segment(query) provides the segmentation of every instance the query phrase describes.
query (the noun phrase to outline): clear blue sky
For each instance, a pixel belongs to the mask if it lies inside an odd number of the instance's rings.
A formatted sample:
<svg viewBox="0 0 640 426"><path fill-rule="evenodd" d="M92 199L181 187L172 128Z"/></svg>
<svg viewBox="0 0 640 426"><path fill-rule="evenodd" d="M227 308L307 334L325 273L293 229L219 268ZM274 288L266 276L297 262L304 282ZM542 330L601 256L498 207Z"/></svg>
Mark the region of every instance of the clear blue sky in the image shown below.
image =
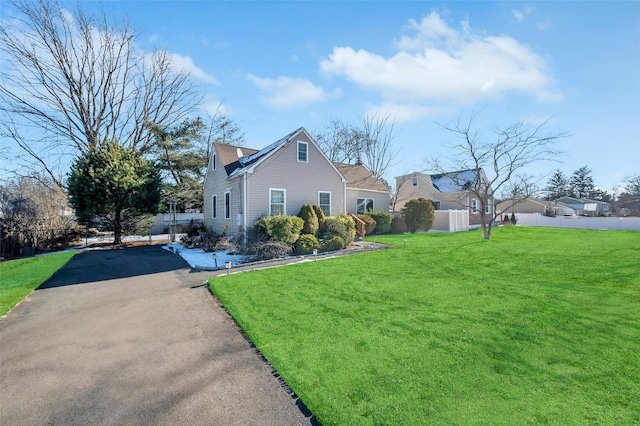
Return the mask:
<svg viewBox="0 0 640 426"><path fill-rule="evenodd" d="M459 117L466 118L474 107L485 107L481 117L485 126L511 124L523 120L533 123L553 115L549 129L572 134L557 146L567 153L559 158L560 163L542 163L525 171L529 174L546 175L559 168L568 175L585 164L592 169L597 186L608 190L626 176L640 173L640 1L503 2L335 1L313 2L238 1L230 2L206 1L80 1L83 6L92 10L102 7L112 16L127 17L140 32L139 49L166 49L198 78L206 94L208 108L215 108L221 101L246 134L247 146L258 149L303 126L313 133L333 118L355 123L366 111L387 111L396 117L398 134L394 142L399 154L389 177L427 168L426 158L443 154L443 142L452 141L452 135L441 130L436 123L448 123Z"/></svg>

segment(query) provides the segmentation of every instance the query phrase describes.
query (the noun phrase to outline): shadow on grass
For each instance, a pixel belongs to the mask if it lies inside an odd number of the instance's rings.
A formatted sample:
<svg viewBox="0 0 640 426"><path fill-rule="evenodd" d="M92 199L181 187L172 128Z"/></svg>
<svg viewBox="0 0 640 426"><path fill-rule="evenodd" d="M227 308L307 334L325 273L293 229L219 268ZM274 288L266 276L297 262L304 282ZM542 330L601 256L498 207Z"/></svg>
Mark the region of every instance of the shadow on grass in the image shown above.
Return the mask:
<svg viewBox="0 0 640 426"><path fill-rule="evenodd" d="M78 253L64 266L38 288L38 290L50 288L132 277L165 272L188 268L189 266L181 257L165 250L160 246L144 246L132 248L90 251Z"/></svg>

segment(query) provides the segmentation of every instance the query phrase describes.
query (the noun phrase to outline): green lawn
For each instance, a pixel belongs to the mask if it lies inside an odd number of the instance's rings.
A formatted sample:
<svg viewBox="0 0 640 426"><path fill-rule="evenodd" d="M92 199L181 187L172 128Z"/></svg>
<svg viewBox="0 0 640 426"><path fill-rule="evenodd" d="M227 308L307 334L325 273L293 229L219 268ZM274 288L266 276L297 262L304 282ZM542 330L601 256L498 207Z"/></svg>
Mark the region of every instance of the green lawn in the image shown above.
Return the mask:
<svg viewBox="0 0 640 426"><path fill-rule="evenodd" d="M0 263L0 317L6 313L35 289L48 279L55 272L65 264L75 253L71 251L54 254L46 256L9 261Z"/></svg>
<svg viewBox="0 0 640 426"><path fill-rule="evenodd" d="M640 232L513 227L494 229L491 241L483 241L480 231L452 234L430 234L369 237L397 248L210 279L212 289L263 354L324 425L387 424L640 424Z"/></svg>

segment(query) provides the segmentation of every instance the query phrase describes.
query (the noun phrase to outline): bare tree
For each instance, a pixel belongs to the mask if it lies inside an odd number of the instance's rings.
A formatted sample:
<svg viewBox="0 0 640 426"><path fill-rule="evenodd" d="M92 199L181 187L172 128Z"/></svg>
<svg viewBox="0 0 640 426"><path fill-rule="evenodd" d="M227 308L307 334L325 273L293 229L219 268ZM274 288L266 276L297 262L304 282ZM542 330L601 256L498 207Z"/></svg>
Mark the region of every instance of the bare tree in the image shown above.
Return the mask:
<svg viewBox="0 0 640 426"><path fill-rule="evenodd" d="M170 55L162 50L146 55L135 48L136 31L126 23L112 26L105 14L96 17L87 15L79 6L70 12L62 8L56 0L13 0L11 14L0 21L0 53L5 64L0 70L0 107L2 136L12 140L21 148L20 164L29 168L41 168L60 183L55 171L57 163L71 155L76 156L106 141L116 140L124 146L144 152L153 139L149 123L161 126L172 126L182 121L200 104L201 98L189 73L175 67Z"/></svg>
<svg viewBox="0 0 640 426"><path fill-rule="evenodd" d="M546 127L550 123L551 117L538 125L530 126L520 122L504 127L494 127L491 132L491 136L486 136L474 129L479 113L476 109L466 121L459 120L451 125L441 125L442 128L454 134L460 142L448 144L449 152L445 158L432 160L432 168L437 173L447 174L454 180L458 175L463 179L468 179L465 173L453 174L452 170L460 171L467 170L475 171L477 178L471 181L455 182L475 197L479 204L475 206L471 206L471 200L467 201L466 208L475 208L480 214L480 219L484 240L490 239L492 225L498 214L491 206L491 201L500 190L512 194L518 194L518 202L522 202L532 195L537 187L537 180L533 177L516 174L523 168L537 162L555 160L560 152L555 147L557 140L569 136L562 132L547 132Z"/></svg>
<svg viewBox="0 0 640 426"><path fill-rule="evenodd" d="M32 245L36 249L41 250L65 248L78 234L72 210L69 205L66 191L62 188L55 185L45 176L32 175L28 177L16 177L0 185L0 251L3 256L17 256L17 249L25 245Z"/></svg>
<svg viewBox="0 0 640 426"><path fill-rule="evenodd" d="M383 114L379 112L365 114L358 125L347 124L338 119L332 120L324 127L324 131L319 132L313 136L323 151L331 161L351 164L361 161L377 178L383 178L388 168L392 166L397 154L393 146L393 142L397 135L395 128L395 121L390 114Z"/></svg>

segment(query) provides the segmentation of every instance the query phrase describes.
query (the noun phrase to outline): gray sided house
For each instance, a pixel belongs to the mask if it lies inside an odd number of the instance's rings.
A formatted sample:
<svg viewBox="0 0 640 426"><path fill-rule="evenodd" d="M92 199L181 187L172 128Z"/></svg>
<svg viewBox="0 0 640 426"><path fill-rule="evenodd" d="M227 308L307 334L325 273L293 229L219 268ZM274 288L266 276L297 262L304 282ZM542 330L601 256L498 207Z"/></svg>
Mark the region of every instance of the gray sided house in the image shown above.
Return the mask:
<svg viewBox="0 0 640 426"><path fill-rule="evenodd" d="M390 205L390 192L388 186L384 181L373 176L370 170L359 162L354 165L339 163L333 163L346 180L346 199L345 203L347 212L357 214L363 214L371 210L376 210L383 211L388 213Z"/></svg>
<svg viewBox="0 0 640 426"><path fill-rule="evenodd" d="M508 199L503 201L496 206L497 211L504 214L519 213L533 213L556 216L560 217L574 215L576 210L565 204L540 199L535 197L521 198L515 197L517 198Z"/></svg>
<svg viewBox="0 0 640 426"><path fill-rule="evenodd" d="M280 214L296 216L303 204L319 205L328 216L347 212L356 213L359 196L365 200L374 199L374 208L378 208L379 187L366 178L352 189L340 169L349 176L350 168L365 167L344 165L344 170L329 160L304 128L300 128L274 143L260 150L215 143L210 157L204 185L204 219L206 227L217 234L234 234L250 228L256 220L264 216ZM389 193L387 189L385 206L388 205Z"/></svg>
<svg viewBox="0 0 640 426"><path fill-rule="evenodd" d="M454 210L467 209L469 213L469 224L475 225L480 223L480 208L482 208L480 201L469 189L475 186L487 181L486 177L482 169L466 170L432 175L416 172L406 175L396 177L396 184L397 192L394 207L394 212L400 212L406 203L413 199L424 198L432 201L436 210ZM494 214L494 199L490 198L488 205L484 206L486 214Z"/></svg>

